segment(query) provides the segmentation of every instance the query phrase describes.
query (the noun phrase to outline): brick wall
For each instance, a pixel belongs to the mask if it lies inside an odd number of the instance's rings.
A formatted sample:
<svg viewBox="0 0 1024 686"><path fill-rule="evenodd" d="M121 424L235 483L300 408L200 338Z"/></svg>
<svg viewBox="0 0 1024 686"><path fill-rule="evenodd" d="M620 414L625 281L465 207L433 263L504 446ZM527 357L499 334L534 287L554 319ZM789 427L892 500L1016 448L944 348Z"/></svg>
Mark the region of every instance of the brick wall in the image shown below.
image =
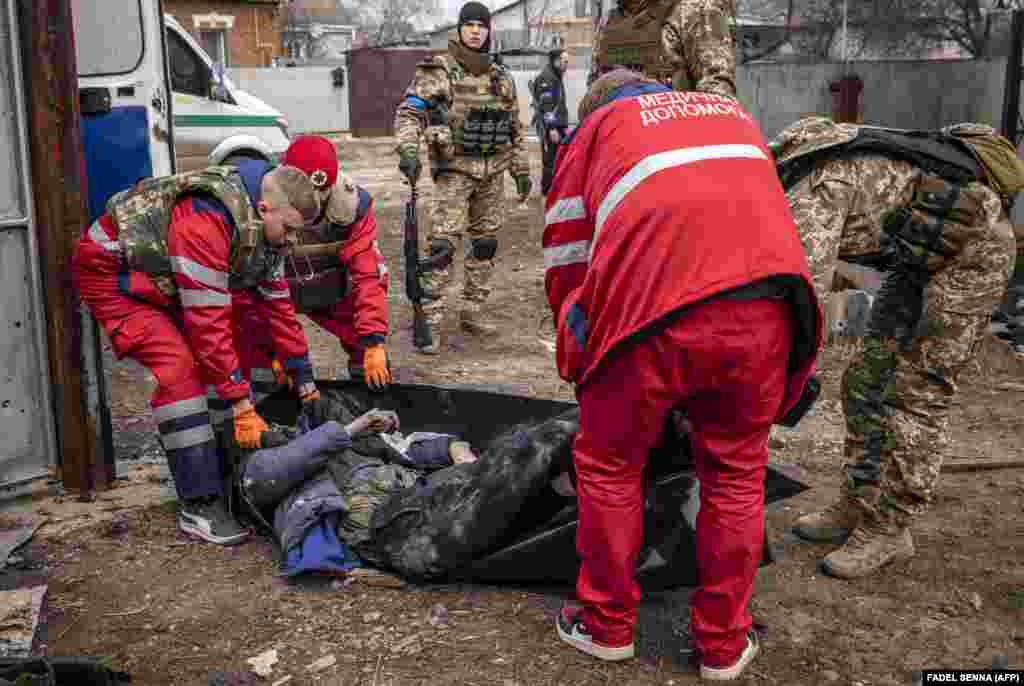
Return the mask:
<svg viewBox="0 0 1024 686"><path fill-rule="evenodd" d="M201 46L200 27L196 27L192 16L214 14L234 17L233 27L226 30L228 67L253 67L270 66L273 58L282 55L280 34L285 18L285 11L276 0L164 0L163 5L165 13L172 15L194 38Z"/></svg>

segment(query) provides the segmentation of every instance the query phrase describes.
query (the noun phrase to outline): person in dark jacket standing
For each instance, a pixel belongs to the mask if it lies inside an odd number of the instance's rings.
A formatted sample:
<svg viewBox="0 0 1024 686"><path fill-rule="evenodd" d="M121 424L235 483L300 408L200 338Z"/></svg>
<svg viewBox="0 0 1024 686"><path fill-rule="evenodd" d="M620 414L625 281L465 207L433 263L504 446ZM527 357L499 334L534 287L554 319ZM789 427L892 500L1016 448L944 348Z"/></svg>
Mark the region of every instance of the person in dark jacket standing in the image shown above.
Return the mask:
<svg viewBox="0 0 1024 686"><path fill-rule="evenodd" d="M532 87L532 94L537 113L540 118L539 130L543 155L543 173L541 185L542 194L546 194L551 183L559 142L565 137L569 123L565 89L563 77L569 61L568 53L563 49L559 48L549 51L547 64L534 81Z"/></svg>

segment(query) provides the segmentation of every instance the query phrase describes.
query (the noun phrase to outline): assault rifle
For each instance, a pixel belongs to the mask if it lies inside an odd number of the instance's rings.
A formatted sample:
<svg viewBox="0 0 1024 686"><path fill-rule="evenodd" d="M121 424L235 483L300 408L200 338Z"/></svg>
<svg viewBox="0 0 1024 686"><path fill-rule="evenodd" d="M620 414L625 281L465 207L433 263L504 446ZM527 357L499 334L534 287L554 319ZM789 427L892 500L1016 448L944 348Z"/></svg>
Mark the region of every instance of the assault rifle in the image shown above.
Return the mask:
<svg viewBox="0 0 1024 686"><path fill-rule="evenodd" d="M419 259L419 244L417 210L417 204L418 194L416 185L412 182L410 197L405 207L405 211L403 231L403 243L405 274L405 286L406 294L413 306L413 338L415 347L420 348L432 345L432 336L422 308L423 292L420 282L419 276L422 266Z"/></svg>

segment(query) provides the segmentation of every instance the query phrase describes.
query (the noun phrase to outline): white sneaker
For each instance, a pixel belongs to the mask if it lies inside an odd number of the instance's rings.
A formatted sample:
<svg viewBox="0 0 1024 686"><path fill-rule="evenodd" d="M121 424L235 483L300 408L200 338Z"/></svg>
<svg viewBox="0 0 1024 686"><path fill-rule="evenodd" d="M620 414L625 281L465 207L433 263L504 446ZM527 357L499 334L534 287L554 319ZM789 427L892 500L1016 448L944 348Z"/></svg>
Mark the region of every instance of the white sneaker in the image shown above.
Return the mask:
<svg viewBox="0 0 1024 686"><path fill-rule="evenodd" d="M241 527L235 519L228 512L221 497L213 497L184 500L179 504L178 525L182 531L218 545L234 545L242 542L249 538L252 532L248 529Z"/></svg>
<svg viewBox="0 0 1024 686"><path fill-rule="evenodd" d="M727 681L739 678L745 669L753 660L759 652L759 645L757 636L754 631L749 631L747 637L747 646L734 664L728 667L714 668L701 664L700 673L701 678L710 681Z"/></svg>

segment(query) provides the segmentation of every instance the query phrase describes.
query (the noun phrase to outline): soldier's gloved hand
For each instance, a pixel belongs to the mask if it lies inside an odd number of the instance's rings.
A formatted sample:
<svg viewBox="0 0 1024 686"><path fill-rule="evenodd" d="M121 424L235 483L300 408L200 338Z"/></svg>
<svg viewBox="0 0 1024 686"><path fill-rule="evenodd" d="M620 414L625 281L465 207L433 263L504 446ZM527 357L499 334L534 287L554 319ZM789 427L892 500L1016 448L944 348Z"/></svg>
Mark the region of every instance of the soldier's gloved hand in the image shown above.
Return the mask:
<svg viewBox="0 0 1024 686"><path fill-rule="evenodd" d="M233 405L234 440L241 448L254 450L261 448L261 438L263 434L269 431L269 427L258 413L250 400L246 398Z"/></svg>
<svg viewBox="0 0 1024 686"><path fill-rule="evenodd" d="M368 387L375 389L379 389L383 388L391 383L391 375L387 365L387 358L384 346L381 344L366 348L364 354L363 363L365 382Z"/></svg>
<svg viewBox="0 0 1024 686"><path fill-rule="evenodd" d="M522 174L514 177L519 198L519 202L525 202L529 196L532 186L532 182L528 174Z"/></svg>
<svg viewBox="0 0 1024 686"><path fill-rule="evenodd" d="M398 430L400 425L398 415L394 412L374 409L365 413L348 424L345 428L350 437L355 437L364 433L389 433Z"/></svg>
<svg viewBox="0 0 1024 686"><path fill-rule="evenodd" d="M417 146L409 145L401 145L398 151L400 159L398 167L401 173L408 179L410 184L415 184L420 175L421 168Z"/></svg>

